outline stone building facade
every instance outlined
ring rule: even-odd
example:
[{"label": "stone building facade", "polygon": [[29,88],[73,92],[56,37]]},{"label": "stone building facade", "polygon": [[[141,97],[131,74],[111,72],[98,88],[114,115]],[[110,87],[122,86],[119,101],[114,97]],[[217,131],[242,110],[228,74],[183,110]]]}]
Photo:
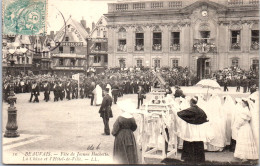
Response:
[{"label": "stone building facade", "polygon": [[237,66],[247,70],[251,68],[258,69],[259,59],[259,11],[258,7],[259,1],[255,0],[194,0],[186,1],[153,1],[133,2],[125,1],[108,4],[108,13],[104,15],[109,19],[107,23],[108,31],[108,67],[132,67],[136,66],[159,67],[167,66],[171,67],[178,66],[188,67],[192,70],[196,71],[199,78],[202,78],[217,70],[232,66]]},{"label": "stone building facade", "polygon": [[107,67],[108,61],[107,48],[108,50],[107,43],[108,45],[107,34],[107,26],[106,28],[107,22],[107,18],[103,16],[102,16],[95,25],[89,35],[88,40],[87,38],[88,46],[88,56],[87,60],[88,64],[88,67],[92,68],[92,67],[96,69],[97,72],[101,72],[102,71]]}]

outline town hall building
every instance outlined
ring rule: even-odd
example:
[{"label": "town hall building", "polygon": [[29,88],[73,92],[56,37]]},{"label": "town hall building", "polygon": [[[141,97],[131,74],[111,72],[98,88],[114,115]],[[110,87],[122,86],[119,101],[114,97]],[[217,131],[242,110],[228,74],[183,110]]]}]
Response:
[{"label": "town hall building", "polygon": [[247,70],[251,68],[258,70],[259,58],[259,0],[199,0],[181,1],[177,0],[173,1],[167,1],[122,1],[108,4],[108,13],[104,15],[107,17],[108,39],[108,67],[137,67],[141,66],[150,67],[162,67],[166,66],[171,67],[179,66],[186,67],[197,72],[197,76],[201,79],[215,71],[223,69],[227,67],[238,66]]}]

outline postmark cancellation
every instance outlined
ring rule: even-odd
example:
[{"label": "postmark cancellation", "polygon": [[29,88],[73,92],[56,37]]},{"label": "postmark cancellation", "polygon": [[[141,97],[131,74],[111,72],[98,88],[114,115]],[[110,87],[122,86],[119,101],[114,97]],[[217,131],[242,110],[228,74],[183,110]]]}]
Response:
[{"label": "postmark cancellation", "polygon": [[2,4],[3,10],[3,34],[7,34],[9,35],[13,34],[17,35],[45,35],[47,31],[46,25],[47,17],[47,0],[4,0]]}]

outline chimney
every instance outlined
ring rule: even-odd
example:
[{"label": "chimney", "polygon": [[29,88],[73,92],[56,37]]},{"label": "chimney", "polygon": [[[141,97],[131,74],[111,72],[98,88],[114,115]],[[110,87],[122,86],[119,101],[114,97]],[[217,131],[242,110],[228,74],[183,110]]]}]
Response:
[{"label": "chimney", "polygon": [[50,31],[50,38],[53,39],[54,39],[54,31]]},{"label": "chimney", "polygon": [[86,20],[84,20],[83,16],[82,19],[80,22],[85,29],[86,29]]},{"label": "chimney", "polygon": [[92,31],[95,27],[95,24],[96,23],[92,22]]}]

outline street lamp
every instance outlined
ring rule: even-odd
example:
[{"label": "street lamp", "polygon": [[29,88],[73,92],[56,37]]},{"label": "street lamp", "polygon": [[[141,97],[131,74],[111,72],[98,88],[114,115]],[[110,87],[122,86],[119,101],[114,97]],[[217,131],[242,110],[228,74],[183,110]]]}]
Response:
[{"label": "street lamp", "polygon": [[17,98],[15,97],[14,90],[14,65],[15,61],[14,57],[14,53],[17,53],[21,50],[17,48],[19,45],[19,43],[16,43],[16,42],[12,44],[14,48],[10,48],[8,51],[11,56],[9,59],[9,62],[11,67],[11,71],[10,88],[10,94],[8,98],[8,99],[10,106],[9,105],[7,112],[8,110],[8,119],[6,127],[6,131],[5,132],[4,137],[12,138],[14,137],[18,137],[20,136],[18,132],[17,131],[18,127],[17,122],[17,110],[13,103],[15,103]]}]

